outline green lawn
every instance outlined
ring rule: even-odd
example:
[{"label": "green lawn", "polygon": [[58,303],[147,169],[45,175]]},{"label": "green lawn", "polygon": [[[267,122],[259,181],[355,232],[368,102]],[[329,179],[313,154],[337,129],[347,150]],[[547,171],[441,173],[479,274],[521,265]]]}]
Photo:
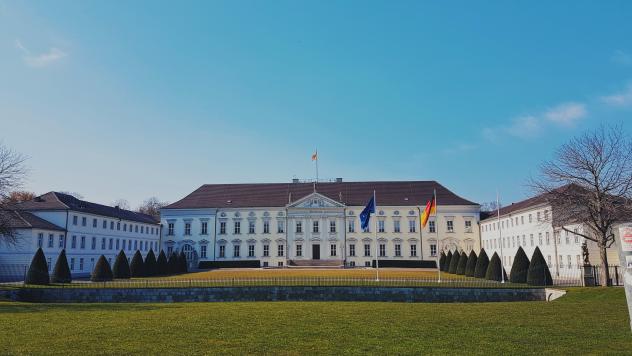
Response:
[{"label": "green lawn", "polygon": [[209,353],[242,354],[254,353],[261,354],[430,354],[631,354],[632,340],[623,290],[619,288],[578,289],[571,289],[565,297],[549,303],[541,302],[469,304],[440,304],[292,302],[146,304],[38,304],[0,302],[0,354],[202,354]]}]

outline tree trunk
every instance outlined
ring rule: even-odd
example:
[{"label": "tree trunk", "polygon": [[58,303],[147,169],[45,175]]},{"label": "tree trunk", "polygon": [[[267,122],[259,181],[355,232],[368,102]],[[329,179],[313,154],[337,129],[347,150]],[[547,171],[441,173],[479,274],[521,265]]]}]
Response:
[{"label": "tree trunk", "polygon": [[611,286],[610,275],[608,267],[608,263],[607,250],[605,246],[599,246],[600,250],[601,265],[600,278],[601,282],[600,280],[602,286]]}]

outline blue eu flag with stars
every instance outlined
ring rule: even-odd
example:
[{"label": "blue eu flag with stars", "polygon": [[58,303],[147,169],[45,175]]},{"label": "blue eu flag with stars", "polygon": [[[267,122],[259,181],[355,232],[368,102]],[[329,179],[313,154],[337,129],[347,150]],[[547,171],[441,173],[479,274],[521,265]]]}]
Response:
[{"label": "blue eu flag with stars", "polygon": [[366,230],[369,226],[370,216],[371,213],[375,213],[375,197],[373,196],[360,214],[361,225],[362,229]]}]

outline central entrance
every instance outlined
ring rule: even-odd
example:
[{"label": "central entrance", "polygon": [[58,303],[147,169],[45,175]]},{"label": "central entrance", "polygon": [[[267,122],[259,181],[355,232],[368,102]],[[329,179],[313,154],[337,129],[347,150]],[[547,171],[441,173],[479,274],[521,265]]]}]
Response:
[{"label": "central entrance", "polygon": [[312,247],[312,259],[317,260],[321,259],[320,258],[320,245],[318,244],[313,244]]}]

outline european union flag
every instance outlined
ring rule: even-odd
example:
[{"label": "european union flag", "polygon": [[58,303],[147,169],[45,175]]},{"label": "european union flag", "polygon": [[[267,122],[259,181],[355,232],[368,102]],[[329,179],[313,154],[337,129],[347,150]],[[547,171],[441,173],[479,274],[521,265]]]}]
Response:
[{"label": "european union flag", "polygon": [[360,214],[361,226],[364,230],[368,228],[369,227],[370,215],[371,213],[375,213],[375,196],[373,196],[370,200],[367,205]]}]

